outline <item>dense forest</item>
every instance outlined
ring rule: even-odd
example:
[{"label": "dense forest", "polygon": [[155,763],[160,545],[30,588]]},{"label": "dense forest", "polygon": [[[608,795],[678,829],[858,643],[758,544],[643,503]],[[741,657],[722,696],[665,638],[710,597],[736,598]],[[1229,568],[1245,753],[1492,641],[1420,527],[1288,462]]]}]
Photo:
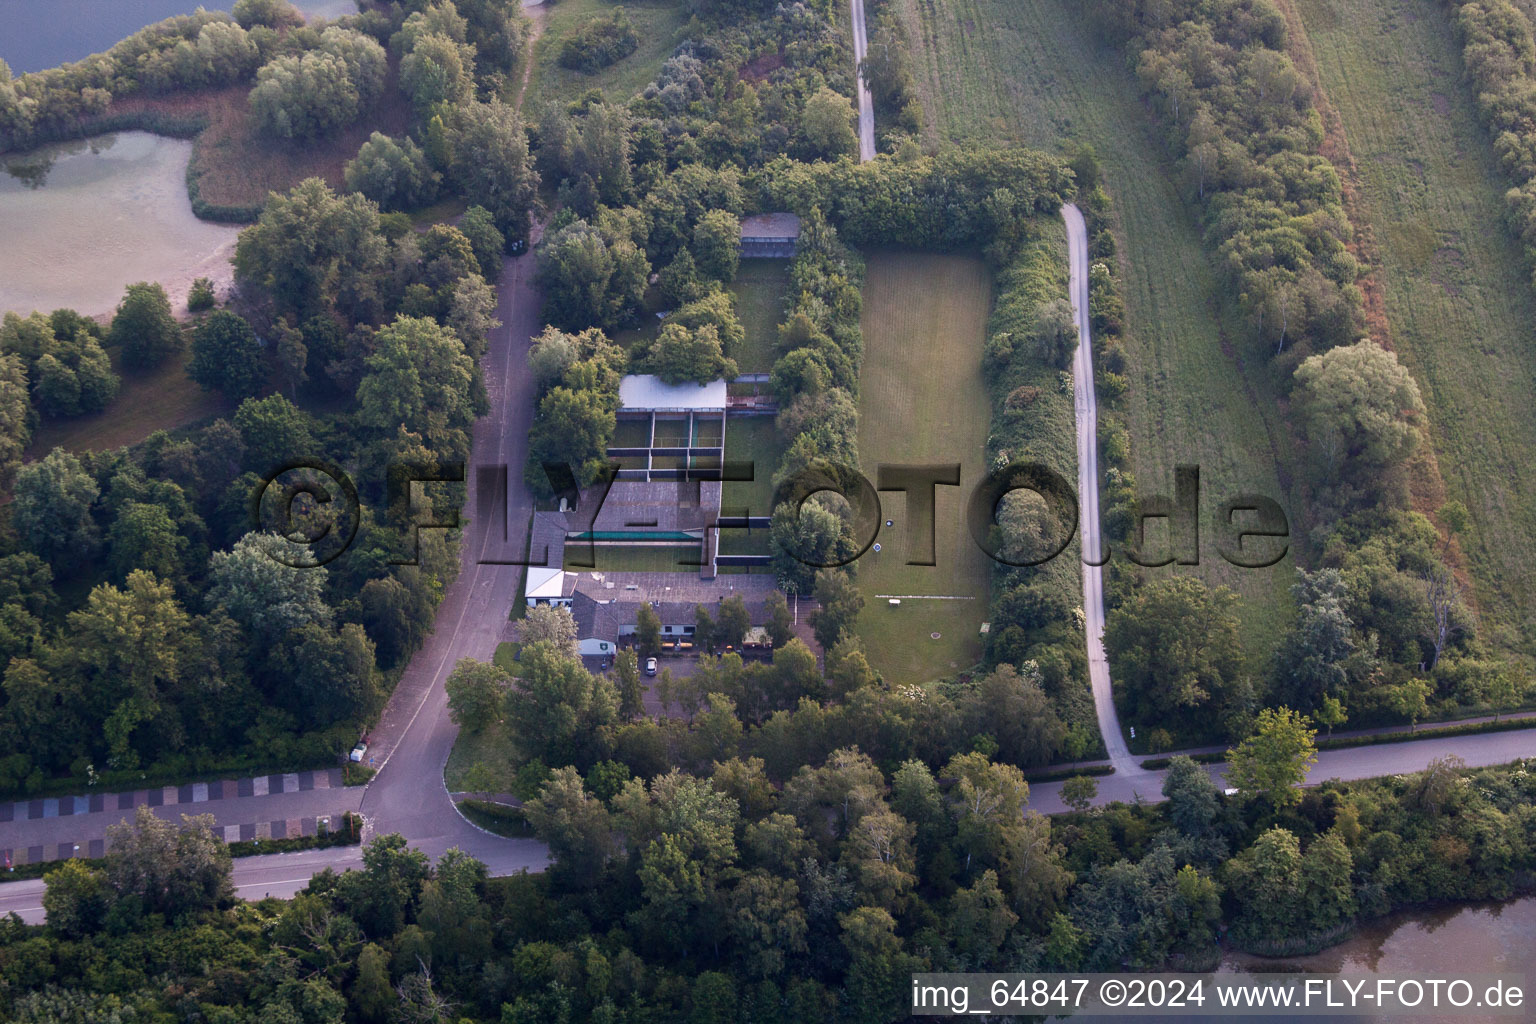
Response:
[{"label": "dense forest", "polygon": [[165,1015],[225,1022],[453,1021],[882,1022],[906,1017],[912,971],[1209,968],[1218,940],[1268,954],[1313,949],[1339,939],[1356,920],[1436,899],[1503,898],[1529,888],[1536,861],[1536,775],[1523,768],[1467,771],[1449,759],[1418,775],[1228,801],[1189,759],[1176,759],[1163,785],[1167,802],[1046,818],[1021,809],[1029,791],[1016,770],[974,754],[957,756],[938,777],[917,761],[885,773],[855,749],[844,749],[775,790],[756,761],[726,760],[702,777],[671,770],[648,781],[611,774],[596,794],[572,768],[556,771],[527,812],[557,856],[550,872],[487,880],[483,866],[453,850],[433,864],[392,835],[367,846],[362,870],[321,874],[293,901],[233,902],[223,847],[196,818],[177,827],[145,815],[122,832],[101,869],[70,862],[48,877],[46,929],[0,921],[0,1013],[17,1022],[148,1020]]},{"label": "dense forest", "polygon": [[[203,14],[153,25],[101,57],[7,82],[0,100],[10,130],[46,132],[80,115],[78,104],[106,102],[95,91],[198,89],[255,73],[250,103],[263,128],[283,137],[328,129],[326,118],[354,118],[383,83],[386,45],[402,56],[401,84],[421,110],[431,163],[416,142],[375,136],[347,168],[347,194],[312,179],[270,200],[236,246],[234,290],[219,309],[206,283],[193,291],[194,321],[183,326],[159,285],[133,284],[105,328],[69,310],[6,317],[0,327],[0,391],[7,430],[4,471],[12,493],[3,540],[6,588],[0,789],[16,792],[328,764],[379,711],[401,669],[430,629],[435,608],[459,564],[455,536],[431,531],[412,565],[400,529],[412,512],[388,507],[387,465],[464,459],[472,421],[487,408],[478,362],[495,321],[493,287],[505,249],[522,244],[538,179],[521,119],[495,96],[522,52],[525,27],[515,6],[467,3],[417,11],[381,4],[316,33],[284,3],[241,0],[233,16]],[[192,380],[235,405],[233,414],[192,430],[161,431],[129,449],[78,454],[59,449],[20,466],[20,455],[36,423],[109,407],[119,386],[104,346],[135,371],[184,358]],[[251,499],[296,459],[336,466],[359,483],[357,511],[300,503],[301,515],[355,538],[344,554],[319,566],[315,552],[261,529],[251,520]],[[469,205],[459,224],[417,229],[393,208],[434,199],[441,190]],[[460,78],[444,81],[426,65],[444,39],[453,47]],[[416,511],[461,502],[449,485],[433,485]],[[316,477],[302,466],[281,477],[285,487]],[[247,55],[239,66],[221,63],[232,51]],[[427,100],[425,79],[445,91]]]}]

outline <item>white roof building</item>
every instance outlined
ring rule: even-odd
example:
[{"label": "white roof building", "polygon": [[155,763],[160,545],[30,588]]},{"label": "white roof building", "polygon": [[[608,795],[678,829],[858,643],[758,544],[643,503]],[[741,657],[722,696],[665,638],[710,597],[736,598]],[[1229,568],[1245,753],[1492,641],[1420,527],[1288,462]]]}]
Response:
[{"label": "white roof building", "polygon": [[690,382],[675,385],[665,383],[655,375],[627,375],[620,380],[620,412],[723,412],[727,406],[727,383],[720,380],[701,385]]},{"label": "white roof building", "polygon": [[524,595],[527,606],[531,607],[541,604],[556,606],[569,606],[575,589],[575,575],[557,567],[528,566],[525,578]]}]

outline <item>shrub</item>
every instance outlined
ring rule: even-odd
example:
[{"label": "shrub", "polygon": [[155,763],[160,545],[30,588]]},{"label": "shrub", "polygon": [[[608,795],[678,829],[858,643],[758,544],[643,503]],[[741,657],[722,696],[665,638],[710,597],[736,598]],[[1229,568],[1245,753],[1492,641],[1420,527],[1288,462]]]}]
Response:
[{"label": "shrub", "polygon": [[189,293],[187,301],[187,307],[190,312],[198,312],[210,309],[216,304],[217,298],[212,279],[205,277],[199,277],[194,281]]},{"label": "shrub", "polygon": [[1040,395],[1039,387],[1032,385],[1023,385],[1016,388],[1010,393],[1005,401],[1005,408],[1011,413],[1019,413],[1034,403]]},{"label": "shrub", "polygon": [[560,51],[558,62],[563,67],[591,74],[628,56],[638,48],[638,35],[622,7],[617,7],[610,16],[593,18],[581,25],[572,36],[566,39]]},{"label": "shrub", "polygon": [[386,60],[384,50],[375,40],[354,31],[333,27],[324,32],[320,49],[298,56],[282,55],[259,69],[257,86],[250,92],[249,103],[258,129],[268,135],[295,140],[314,137],[355,122],[377,99],[382,89]]}]

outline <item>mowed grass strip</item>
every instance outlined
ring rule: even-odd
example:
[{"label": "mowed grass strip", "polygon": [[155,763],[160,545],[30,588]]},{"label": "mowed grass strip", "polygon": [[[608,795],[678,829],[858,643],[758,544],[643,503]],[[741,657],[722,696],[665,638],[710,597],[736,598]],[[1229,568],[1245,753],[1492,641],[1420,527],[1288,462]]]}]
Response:
[{"label": "mowed grass strip", "polygon": [[526,110],[530,119],[536,118],[540,103],[573,101],[592,88],[601,88],[609,101],[623,103],[650,83],[681,39],[687,19],[687,5],[659,0],[641,0],[622,5],[640,40],[635,52],[593,75],[559,66],[558,60],[562,44],[583,24],[596,16],[609,17],[615,5],[599,0],[562,0],[557,4],[544,4],[543,29],[534,46],[534,60],[528,93],[534,104]]},{"label": "mowed grass strip", "polygon": [[1300,0],[1295,4],[1310,40],[1324,89],[1342,122],[1357,166],[1361,204],[1377,235],[1379,269],[1394,346],[1419,381],[1428,409],[1432,438],[1449,497],[1462,501],[1473,515],[1469,535],[1461,539],[1482,620],[1498,645],[1532,652],[1536,605],[1536,420],[1536,348],[1531,344],[1536,305],[1518,247],[1503,221],[1506,187],[1466,83],[1451,23],[1440,5],[1429,0],[1403,0],[1390,6],[1373,0]]},{"label": "mowed grass strip", "polygon": [[[899,492],[882,492],[881,552],[868,551],[856,564],[858,585],[867,602],[857,626],[871,664],[892,682],[919,683],[970,667],[981,658],[980,625],[987,617],[990,561],[971,538],[963,518],[967,497],[986,472],[985,448],[991,409],[980,366],[991,299],[991,275],[986,265],[975,257],[894,252],[869,253],[862,322],[865,349],[861,374],[859,450],[864,474],[876,483],[880,464],[961,464],[961,486],[935,488],[935,566],[908,566],[906,498]],[[906,599],[895,608],[877,594],[957,596],[967,600]]]},{"label": "mowed grass strip", "polygon": [[766,415],[730,416],[725,424],[725,461],[747,463],[753,467],[753,479],[749,481],[725,481],[722,486],[722,514],[730,516],[770,516],[773,510],[773,476],[782,454],[782,443],[775,426],[775,417]]},{"label": "mowed grass strip", "polygon": [[564,568],[571,571],[696,573],[700,571],[701,548],[700,544],[676,545],[648,544],[627,545],[575,542],[568,542],[564,552]]},{"label": "mowed grass strip", "polygon": [[1239,593],[1248,649],[1257,670],[1291,616],[1292,559],[1266,570],[1241,570],[1223,563],[1213,548],[1210,520],[1219,502],[1240,493],[1261,493],[1289,503],[1276,460],[1287,444],[1275,397],[1269,390],[1264,367],[1243,367],[1244,346],[1228,344],[1219,313],[1216,276],[1201,243],[1200,231],[1121,51],[1099,43],[1072,0],[951,0],[942,4],[901,0],[932,138],[962,145],[1021,144],[1055,151],[1065,144],[1090,144],[1098,155],[1115,207],[1113,217],[1126,305],[1129,391],[1120,404],[1128,418],[1138,490],[1144,494],[1172,494],[1175,465],[1200,466],[1205,540],[1201,567],[1148,569],[1148,575],[1194,571],[1210,583],[1228,585]]},{"label": "mowed grass strip", "polygon": [[787,259],[748,259],[742,261],[736,279],[729,287],[736,300],[736,313],[743,326],[745,338],[739,352],[731,353],[742,373],[770,372],[776,357],[777,328],[785,319],[785,300],[790,286]]}]

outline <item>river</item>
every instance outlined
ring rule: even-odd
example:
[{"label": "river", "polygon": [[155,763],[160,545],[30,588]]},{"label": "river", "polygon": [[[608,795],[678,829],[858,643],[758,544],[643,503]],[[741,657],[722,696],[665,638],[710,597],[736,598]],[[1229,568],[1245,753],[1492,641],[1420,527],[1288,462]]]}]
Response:
[{"label": "river", "polygon": [[129,283],[146,280],[163,284],[179,309],[195,276],[210,276],[223,288],[231,278],[230,257],[239,228],[202,221],[193,216],[184,178],[192,143],[139,132],[122,132],[54,145],[0,159],[0,312],[44,310],[67,306],[92,315],[112,311]]},{"label": "river", "polygon": [[[171,16],[194,13],[200,6],[209,10],[230,10],[235,0],[47,0],[0,0],[0,55],[16,73],[39,70],[75,60],[106,49],[144,26]],[[294,4],[309,17],[333,18],[357,11],[353,0],[299,0]]]},{"label": "river", "polygon": [[[1476,974],[1500,976],[1507,979],[1523,974],[1528,1014],[1500,1019],[1536,1019],[1536,910],[1536,898],[1526,897],[1502,903],[1460,905],[1396,913],[1359,930],[1345,942],[1313,955],[1287,958],[1268,958],[1236,953],[1226,954],[1218,971],[1222,973],[1277,973],[1297,971],[1313,974],[1372,975],[1397,979],[1447,979]],[[1364,1015],[1345,1019],[1362,1020],[1411,1019],[1416,1022],[1440,1020],[1467,1022],[1478,1017],[1426,1016],[1394,1017]]]}]

